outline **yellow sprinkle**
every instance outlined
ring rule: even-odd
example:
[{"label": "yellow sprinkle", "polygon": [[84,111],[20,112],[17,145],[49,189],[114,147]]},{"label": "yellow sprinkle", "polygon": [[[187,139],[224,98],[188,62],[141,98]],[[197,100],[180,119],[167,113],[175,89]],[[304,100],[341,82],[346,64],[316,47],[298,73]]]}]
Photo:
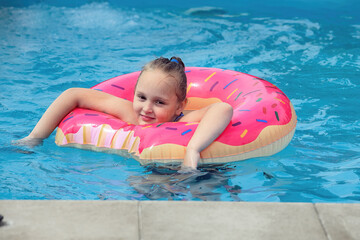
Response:
[{"label": "yellow sprinkle", "polygon": [[228,100],[238,89],[238,88],[234,90],[227,98]]},{"label": "yellow sprinkle", "polygon": [[279,101],[284,104],[286,103],[280,99],[276,98],[273,98]]},{"label": "yellow sprinkle", "polygon": [[241,135],[241,139],[242,138],[247,134],[248,130],[246,128]]},{"label": "yellow sprinkle", "polygon": [[192,83],[190,83],[187,88],[187,94],[192,86]]},{"label": "yellow sprinkle", "polygon": [[204,80],[206,82],[217,73],[215,72],[214,71],[211,75]]},{"label": "yellow sprinkle", "polygon": [[141,129],[145,129],[153,126],[151,125],[147,126],[146,126]]},{"label": "yellow sprinkle", "polygon": [[190,125],[194,125],[199,123],[197,122],[193,122],[195,123],[189,123],[185,124],[186,126]]}]

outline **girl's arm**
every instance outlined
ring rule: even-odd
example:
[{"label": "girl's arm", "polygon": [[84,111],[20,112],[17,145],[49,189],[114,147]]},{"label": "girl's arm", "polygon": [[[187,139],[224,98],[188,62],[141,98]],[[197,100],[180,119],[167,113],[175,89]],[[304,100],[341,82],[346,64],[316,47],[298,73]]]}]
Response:
[{"label": "girl's arm", "polygon": [[198,162],[200,159],[200,152],[210,145],[224,130],[227,126],[231,120],[233,114],[233,110],[232,106],[226,103],[215,103],[205,108],[191,112],[183,117],[181,120],[183,122],[198,121],[200,122],[194,134],[188,144],[184,161],[183,166],[192,168],[196,169]]},{"label": "girl's arm", "polygon": [[63,92],[49,107],[38,122],[30,134],[23,140],[39,139],[43,139],[48,137],[58,125],[63,118],[72,110],[77,107],[90,109],[107,113],[133,124],[137,123],[135,114],[132,108],[132,104],[131,102],[97,90],[78,88],[72,88]]}]

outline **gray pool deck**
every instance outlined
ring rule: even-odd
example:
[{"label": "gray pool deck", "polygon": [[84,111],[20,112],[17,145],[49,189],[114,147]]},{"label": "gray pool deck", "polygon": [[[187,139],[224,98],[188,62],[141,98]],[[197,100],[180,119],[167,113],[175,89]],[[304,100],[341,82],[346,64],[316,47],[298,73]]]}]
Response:
[{"label": "gray pool deck", "polygon": [[323,203],[319,204],[305,203],[274,203],[252,202],[209,202],[151,201],[70,201],[62,200],[58,201],[44,200],[0,200],[0,214],[5,217],[0,225],[0,240],[25,239],[50,239],[54,240],[63,239],[157,239],[205,239],[249,239],[253,240],[276,239],[337,239],[341,240],[352,239],[360,239],[360,204],[341,204]]}]

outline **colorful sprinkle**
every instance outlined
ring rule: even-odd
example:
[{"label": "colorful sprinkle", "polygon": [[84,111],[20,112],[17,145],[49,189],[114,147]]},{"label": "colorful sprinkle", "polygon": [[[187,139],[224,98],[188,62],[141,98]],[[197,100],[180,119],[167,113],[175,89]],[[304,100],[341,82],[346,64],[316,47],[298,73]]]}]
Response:
[{"label": "colorful sprinkle", "polygon": [[258,97],[262,95],[262,93],[258,93],[256,97]]},{"label": "colorful sprinkle", "polygon": [[277,121],[280,121],[279,116],[277,111],[275,111],[275,114]]},{"label": "colorful sprinkle", "polygon": [[273,103],[271,107],[274,108],[278,105],[275,103],[274,104]]},{"label": "colorful sprinkle", "polygon": [[254,82],[256,83],[252,86],[255,86],[260,82]]},{"label": "colorful sprinkle", "polygon": [[228,100],[233,94],[234,93],[239,89],[235,89],[227,98]]},{"label": "colorful sprinkle", "polygon": [[111,84],[111,86],[122,90],[124,90],[126,89],[122,87],[114,84]]},{"label": "colorful sprinkle", "polygon": [[166,123],[166,122],[162,123],[161,123],[156,126],[156,127],[160,127],[162,125]]},{"label": "colorful sprinkle", "polygon": [[214,83],[210,89],[211,92],[214,88],[219,82],[217,82],[219,81],[215,82],[215,85]]},{"label": "colorful sprinkle", "polygon": [[267,112],[267,111],[266,107],[263,107],[263,113],[266,114]]},{"label": "colorful sprinkle", "polygon": [[284,104],[286,103],[280,99],[276,98],[273,98],[279,101]]},{"label": "colorful sprinkle", "polygon": [[187,88],[187,94],[189,92],[191,87],[192,87],[192,83],[190,83]]},{"label": "colorful sprinkle", "polygon": [[103,91],[102,89],[101,89],[94,89],[92,90]]},{"label": "colorful sprinkle", "polygon": [[267,121],[262,119],[256,119],[257,122],[260,122],[267,123]]},{"label": "colorful sprinkle", "polygon": [[63,123],[64,123],[74,117],[75,116],[72,116],[68,118],[63,121]]},{"label": "colorful sprinkle", "polygon": [[286,96],[284,93],[280,92],[277,91],[276,93],[281,95]]},{"label": "colorful sprinkle", "polygon": [[241,124],[241,122],[237,122],[233,124],[231,125],[233,126],[237,126]]},{"label": "colorful sprinkle", "polygon": [[184,135],[192,131],[193,130],[189,129],[181,133],[181,135]]},{"label": "colorful sprinkle", "polygon": [[145,129],[153,126],[151,125],[147,126],[146,126],[141,129]]},{"label": "colorful sprinkle", "polygon": [[191,125],[200,124],[197,122],[192,122],[194,123],[189,123],[185,124],[186,126]]},{"label": "colorful sprinkle", "polygon": [[238,110],[241,111],[252,111],[250,110],[242,109],[244,110]]},{"label": "colorful sprinkle", "polygon": [[206,82],[217,73],[215,72],[214,71],[211,75],[204,80]]},{"label": "colorful sprinkle", "polygon": [[244,138],[245,136],[248,132],[248,130],[246,128],[241,135],[240,134],[241,138]]},{"label": "colorful sprinkle", "polygon": [[234,101],[236,101],[238,98],[242,93],[241,91],[237,96]]},{"label": "colorful sprinkle", "polygon": [[258,102],[259,102],[263,99],[261,98],[259,98],[255,101]]},{"label": "colorful sprinkle", "polygon": [[266,88],[271,88],[278,89],[276,86],[266,86]]},{"label": "colorful sprinkle", "polygon": [[254,90],[256,91],[252,91],[248,93],[247,93],[244,95],[242,96],[244,97],[249,94],[253,94],[252,93],[260,91],[261,90]]},{"label": "colorful sprinkle", "polygon": [[226,85],[223,89],[226,89],[229,85],[238,80],[239,79],[236,79],[232,81]]},{"label": "colorful sprinkle", "polygon": [[187,73],[191,72],[191,70],[187,70],[187,71],[184,72]]},{"label": "colorful sprinkle", "polygon": [[99,114],[93,114],[92,114],[87,113],[83,115],[87,116],[99,116]]},{"label": "colorful sprinkle", "polygon": [[166,127],[165,129],[172,130],[177,130],[177,128],[170,127]]}]

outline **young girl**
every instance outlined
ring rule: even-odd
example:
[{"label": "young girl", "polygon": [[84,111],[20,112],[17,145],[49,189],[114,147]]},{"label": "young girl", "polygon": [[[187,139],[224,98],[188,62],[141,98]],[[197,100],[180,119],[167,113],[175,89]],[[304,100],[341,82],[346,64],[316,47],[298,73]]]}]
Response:
[{"label": "young girl", "polygon": [[187,79],[184,70],[185,66],[181,59],[177,57],[173,57],[170,59],[160,57],[146,64],[143,68],[136,84],[133,102],[96,90],[79,88],[71,88],[62,93],[49,107],[34,128],[30,134],[19,142],[23,144],[34,145],[39,143],[50,135],[64,117],[76,107],[89,109],[107,113],[117,117],[127,122],[138,125],[155,123],[176,121],[183,122],[199,122],[197,129],[187,146],[186,153],[183,164],[184,167],[196,169],[200,156],[200,152],[210,145],[223,131],[229,123],[232,117],[233,111],[232,107],[226,103],[216,103],[208,106],[202,109],[183,113],[187,101],[186,97],[187,83]]}]

